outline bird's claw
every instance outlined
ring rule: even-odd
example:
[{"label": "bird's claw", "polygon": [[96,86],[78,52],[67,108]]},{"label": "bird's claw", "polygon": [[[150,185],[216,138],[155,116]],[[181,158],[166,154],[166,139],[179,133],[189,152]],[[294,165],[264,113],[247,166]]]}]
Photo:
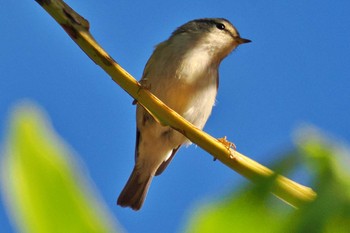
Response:
[{"label": "bird's claw", "polygon": [[223,144],[226,148],[228,151],[230,155],[230,158],[233,159],[234,157],[234,155],[232,154],[230,149],[232,148],[235,152],[237,148],[235,144],[229,141],[228,141],[226,136],[222,137],[224,138],[218,138],[217,140]]},{"label": "bird's claw", "polygon": [[[142,89],[144,89],[150,91],[151,89],[151,84],[149,84],[147,83],[147,79],[143,79],[139,80],[139,87],[138,92]],[[134,105],[138,104],[138,103],[137,99],[134,99],[132,103],[132,105]]]}]

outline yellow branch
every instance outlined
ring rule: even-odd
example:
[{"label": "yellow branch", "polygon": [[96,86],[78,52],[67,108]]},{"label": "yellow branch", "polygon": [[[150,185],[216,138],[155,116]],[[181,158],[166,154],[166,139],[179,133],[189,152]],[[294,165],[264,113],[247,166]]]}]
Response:
[{"label": "yellow branch", "polygon": [[[254,161],[236,151],[231,149],[225,141],[219,140],[200,130],[187,121],[167,106],[151,93],[145,89],[126,71],[109,56],[97,43],[89,32],[89,23],[61,0],[36,0],[64,29],[68,34],[93,61],[108,73],[113,80],[142,105],[150,111],[162,124],[170,126],[186,136],[190,140],[211,154],[217,159],[243,176],[253,181],[270,178],[275,175],[273,171]],[[301,185],[281,175],[277,175],[275,184],[272,191],[275,195],[293,206],[298,207],[305,203],[312,201],[316,198],[316,193],[310,188]]]}]

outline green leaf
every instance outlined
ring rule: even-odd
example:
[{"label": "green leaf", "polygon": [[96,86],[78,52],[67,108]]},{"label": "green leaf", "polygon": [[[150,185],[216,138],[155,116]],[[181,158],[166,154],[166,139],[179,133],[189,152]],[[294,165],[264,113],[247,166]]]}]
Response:
[{"label": "green leaf", "polygon": [[283,159],[275,165],[273,170],[283,174],[289,173],[292,169],[298,172],[303,165],[307,165],[308,173],[311,176],[312,184],[317,193],[317,197],[315,201],[307,204],[298,209],[292,209],[275,200],[269,192],[270,189],[273,184],[273,179],[270,181],[262,181],[255,184],[249,184],[239,192],[231,193],[229,198],[224,198],[220,201],[205,204],[196,209],[192,215],[186,230],[186,232],[193,233],[220,232],[260,232],[311,232],[334,233],[349,233],[350,225],[350,153],[348,148],[342,143],[330,139],[322,134],[318,129],[307,127],[300,131],[297,137],[296,148],[282,155]]},{"label": "green leaf", "polygon": [[117,232],[116,221],[106,208],[93,188],[93,184],[83,172],[82,165],[75,160],[72,152],[57,135],[37,107],[27,103],[23,104],[14,111],[11,122],[6,142],[5,156],[2,161],[2,189],[8,209],[18,228],[22,232],[50,233],[89,232]]},{"label": "green leaf", "polygon": [[[292,209],[292,208],[271,195],[269,191],[274,179],[269,180],[255,185],[249,185],[237,193],[233,193],[221,201],[208,204],[198,208],[193,214],[186,232],[191,233],[209,233],[213,232],[228,233],[234,232],[257,233],[255,232],[264,233],[279,232],[285,221],[287,215]],[[270,207],[274,205],[274,209]]]},{"label": "green leaf", "polygon": [[349,168],[350,164],[350,150],[343,144],[338,141],[332,140],[315,128],[308,127],[303,129],[298,135],[297,142],[299,152],[303,157],[313,175],[315,189],[318,194],[318,198],[313,202],[303,207],[290,218],[290,222],[286,227],[294,232],[328,232],[330,233],[349,232],[350,226],[350,172]]}]

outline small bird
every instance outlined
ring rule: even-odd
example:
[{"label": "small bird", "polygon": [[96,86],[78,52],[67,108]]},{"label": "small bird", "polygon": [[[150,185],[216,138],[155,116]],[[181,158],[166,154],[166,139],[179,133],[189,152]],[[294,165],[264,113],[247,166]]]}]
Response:
[{"label": "small bird", "polygon": [[[227,20],[223,18],[204,18],[190,21],[176,29],[167,40],[157,45],[146,65],[140,83],[171,108],[198,128],[203,128],[212,110],[215,100],[219,83],[218,70],[221,61],[240,44],[251,42],[247,39],[241,38],[235,27]],[[132,173],[118,199],[117,204],[123,207],[128,207],[138,211],[142,206],[153,177],[161,174],[171,161],[182,144],[190,144],[189,140],[180,133],[168,126],[164,126],[157,122],[150,113],[137,103],[136,116],[137,129],[136,134],[135,165]]]}]

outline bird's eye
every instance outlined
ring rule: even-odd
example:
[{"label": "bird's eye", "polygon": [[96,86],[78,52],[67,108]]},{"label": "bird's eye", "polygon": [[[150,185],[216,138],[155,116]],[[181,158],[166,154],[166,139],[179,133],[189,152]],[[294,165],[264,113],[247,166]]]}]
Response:
[{"label": "bird's eye", "polygon": [[221,23],[217,23],[216,26],[219,30],[224,30],[225,29],[225,25]]}]

